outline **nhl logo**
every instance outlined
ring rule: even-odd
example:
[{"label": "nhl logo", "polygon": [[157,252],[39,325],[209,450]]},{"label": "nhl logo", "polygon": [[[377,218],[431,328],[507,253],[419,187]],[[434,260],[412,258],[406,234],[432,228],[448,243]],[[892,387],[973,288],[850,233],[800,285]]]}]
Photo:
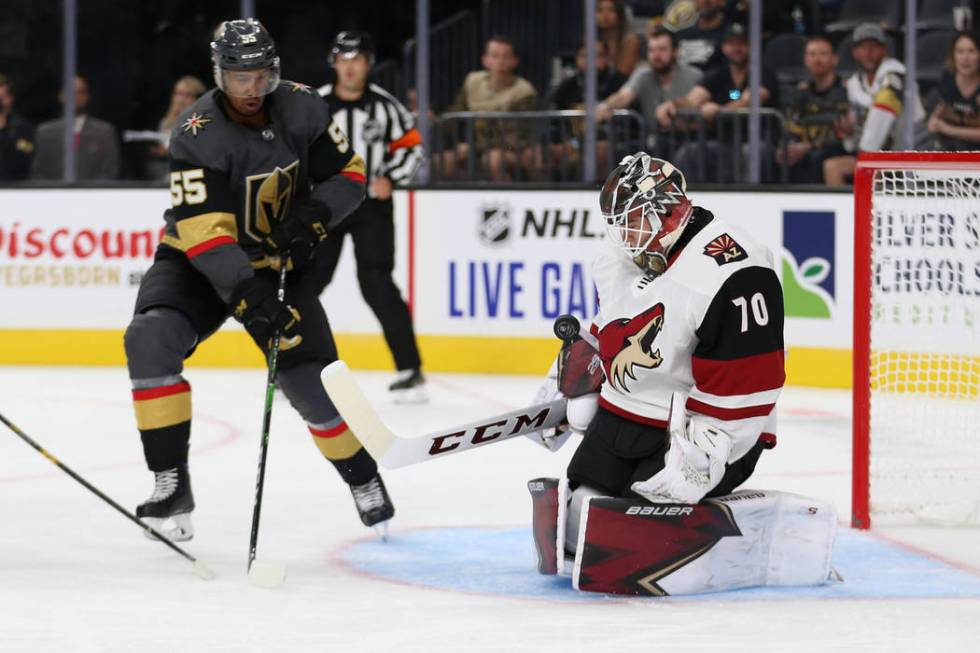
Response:
[{"label": "nhl logo", "polygon": [[478,234],[481,241],[488,246],[495,246],[503,243],[509,238],[511,224],[510,207],[506,204],[484,204],[479,207],[480,221],[478,228]]}]

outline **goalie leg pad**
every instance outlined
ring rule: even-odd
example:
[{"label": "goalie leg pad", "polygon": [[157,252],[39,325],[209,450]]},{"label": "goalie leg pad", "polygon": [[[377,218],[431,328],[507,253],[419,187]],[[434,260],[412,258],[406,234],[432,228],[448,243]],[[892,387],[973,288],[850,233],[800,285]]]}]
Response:
[{"label": "goalie leg pad", "polygon": [[635,595],[677,595],[703,593],[764,585],[777,586],[806,586],[827,583],[838,518],[831,503],[782,492],[746,490],[693,505],[652,504],[641,501],[603,497],[587,498],[583,506],[573,572],[573,586],[580,590]]},{"label": "goalie leg pad", "polygon": [[538,573],[549,575],[557,574],[558,568],[557,545],[557,530],[559,505],[558,478],[536,478],[528,482],[528,487],[532,500],[532,533],[538,560]]}]

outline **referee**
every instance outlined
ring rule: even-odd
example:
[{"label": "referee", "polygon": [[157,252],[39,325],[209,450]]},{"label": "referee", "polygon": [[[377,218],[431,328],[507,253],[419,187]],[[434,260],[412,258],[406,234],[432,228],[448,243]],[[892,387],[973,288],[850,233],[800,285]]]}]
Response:
[{"label": "referee", "polygon": [[337,83],[324,85],[318,91],[330,107],[334,122],[345,132],[354,150],[366,162],[368,194],[363,204],[334,231],[323,245],[324,251],[311,264],[314,268],[312,274],[321,291],[331,282],[341,251],[345,234],[349,233],[353,239],[359,285],[364,298],[378,319],[398,370],[398,376],[389,387],[397,403],[419,403],[427,400],[419,353],[409,310],[392,278],[394,258],[393,186],[411,179],[422,157],[421,139],[412,117],[401,103],[379,86],[366,82],[374,60],[373,46],[368,35],[345,30],[337,35],[327,60],[336,72]]}]

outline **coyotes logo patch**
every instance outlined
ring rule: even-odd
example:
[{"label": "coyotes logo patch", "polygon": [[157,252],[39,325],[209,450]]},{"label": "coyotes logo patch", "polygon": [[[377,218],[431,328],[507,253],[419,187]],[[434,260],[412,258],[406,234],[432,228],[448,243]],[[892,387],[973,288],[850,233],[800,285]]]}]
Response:
[{"label": "coyotes logo patch", "polygon": [[712,257],[719,266],[729,263],[745,260],[747,258],[747,254],[743,248],[728,234],[724,233],[713,240],[706,245],[703,252],[706,256]]},{"label": "coyotes logo patch", "polygon": [[601,355],[607,379],[613,387],[625,393],[630,392],[626,385],[627,379],[635,380],[634,367],[652,369],[660,366],[663,360],[659,349],[653,350],[653,343],[663,327],[664,315],[664,304],[658,303],[651,308],[630,319],[620,319],[607,324],[599,333]]}]

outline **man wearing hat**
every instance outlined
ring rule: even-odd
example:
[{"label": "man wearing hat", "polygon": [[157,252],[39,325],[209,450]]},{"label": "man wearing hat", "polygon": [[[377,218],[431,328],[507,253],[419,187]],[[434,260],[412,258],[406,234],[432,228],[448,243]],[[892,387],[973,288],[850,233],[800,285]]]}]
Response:
[{"label": "man wearing hat", "polygon": [[[852,54],[859,68],[846,82],[848,98],[853,114],[839,125],[848,152],[912,148],[915,143],[906,143],[899,119],[904,109],[905,67],[899,60],[888,56],[886,36],[881,27],[874,23],[863,23],[855,28],[852,37]],[[854,169],[855,155],[849,155],[829,158],[824,163],[824,177],[829,185],[842,185]],[[914,119],[918,124],[924,120],[925,112],[917,96],[913,112]]]},{"label": "man wearing hat", "polygon": [[[672,118],[678,109],[696,108],[712,129],[720,110],[742,109],[750,107],[751,95],[749,87],[749,49],[746,29],[741,24],[733,23],[726,29],[721,48],[726,63],[707,72],[699,84],[695,85],[686,96],[673,101],[664,108],[665,115]],[[678,165],[693,172],[688,176],[698,181],[725,182],[732,180],[734,150],[731,142],[712,140],[707,143],[704,165],[704,177],[700,177],[698,160],[702,151],[697,143],[688,144],[682,147],[674,157]],[[777,102],[778,82],[772,72],[763,68],[760,84],[760,106],[774,106]],[[725,131],[730,139],[732,130],[729,122]],[[743,134],[747,134],[747,128],[743,128]]]}]

